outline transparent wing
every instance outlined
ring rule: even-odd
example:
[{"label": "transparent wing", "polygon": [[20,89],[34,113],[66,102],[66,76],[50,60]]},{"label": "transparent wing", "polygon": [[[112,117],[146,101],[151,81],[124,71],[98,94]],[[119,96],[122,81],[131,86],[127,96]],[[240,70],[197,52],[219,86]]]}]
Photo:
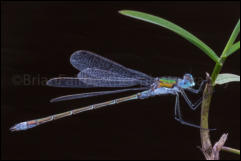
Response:
[{"label": "transparent wing", "polygon": [[107,87],[113,88],[118,87],[130,87],[138,85],[147,86],[149,86],[151,82],[146,81],[142,81],[130,78],[119,78],[111,77],[107,79],[93,78],[81,78],[63,77],[58,77],[60,78],[55,78],[48,80],[46,84],[49,86],[55,87],[72,88],[88,88]]},{"label": "transparent wing", "polygon": [[144,90],[149,89],[146,87],[142,87],[140,88],[136,88],[124,89],[111,91],[107,91],[93,92],[79,94],[67,95],[55,98],[50,100],[50,102],[56,102],[70,100],[83,98],[97,96],[109,94],[119,93],[129,91]]},{"label": "transparent wing", "polygon": [[128,78],[126,77],[114,72],[104,70],[96,68],[87,68],[79,72],[78,76],[76,77],[81,78],[85,77],[98,78],[108,78],[115,77],[124,78]]},{"label": "transparent wing", "polygon": [[80,70],[79,75],[78,73],[78,78],[68,77],[62,77],[50,79],[47,83],[48,86],[58,87],[77,88],[83,88],[106,87],[129,87],[137,85],[148,86],[153,83],[154,80],[155,79],[145,74],[125,67],[108,59],[87,51],[77,51],[73,53],[70,59],[71,64],[76,68]]},{"label": "transparent wing", "polygon": [[82,71],[87,68],[94,68],[109,71],[114,73],[118,73],[120,77],[136,78],[143,79],[153,79],[153,78],[141,72],[128,68],[125,67],[115,62],[101,56],[88,51],[80,50],[75,52],[71,55],[70,61],[73,66],[74,67],[80,71]]},{"label": "transparent wing", "polygon": [[86,84],[78,78],[68,77],[61,77],[57,78],[54,78],[47,81],[46,85],[54,87],[58,87],[71,88],[93,88],[96,86]]},{"label": "transparent wing", "polygon": [[83,83],[84,83],[90,86],[99,87],[130,87],[135,86],[140,84],[140,81],[135,79],[129,78],[119,78],[113,77],[111,78],[82,78],[84,79],[80,78]]},{"label": "transparent wing", "polygon": [[117,78],[113,77],[108,79],[92,78],[80,78],[64,77],[60,77],[58,78],[54,78],[47,81],[47,85],[50,86],[56,87],[73,88],[87,88],[106,87],[131,87],[136,85],[140,85],[140,81],[135,79],[127,78]]},{"label": "transparent wing", "polygon": [[[153,83],[154,80],[152,78],[151,80],[131,78],[123,77],[123,76],[113,72],[99,69],[93,68],[87,68],[78,73],[78,78],[79,78],[86,84],[92,85],[98,87],[129,87],[137,85],[147,86]],[[86,79],[87,78],[89,79]]]}]

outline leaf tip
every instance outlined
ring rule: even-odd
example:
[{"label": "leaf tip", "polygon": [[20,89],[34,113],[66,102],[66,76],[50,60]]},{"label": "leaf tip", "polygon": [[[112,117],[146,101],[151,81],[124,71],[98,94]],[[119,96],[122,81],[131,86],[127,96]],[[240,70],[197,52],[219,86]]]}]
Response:
[{"label": "leaf tip", "polygon": [[119,10],[118,13],[123,14],[125,15],[128,10]]}]

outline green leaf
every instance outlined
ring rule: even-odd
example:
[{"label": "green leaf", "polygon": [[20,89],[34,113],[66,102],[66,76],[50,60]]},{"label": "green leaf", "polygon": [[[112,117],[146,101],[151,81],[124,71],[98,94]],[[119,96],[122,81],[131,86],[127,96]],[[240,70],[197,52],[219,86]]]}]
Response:
[{"label": "green leaf", "polygon": [[227,57],[227,53],[229,53],[231,48],[233,47],[233,44],[238,36],[238,35],[240,31],[240,19],[239,19],[232,33],[231,34],[229,39],[221,55],[218,64],[217,62],[211,76],[211,79],[213,83],[211,84],[215,85],[215,81],[222,68],[223,65]]},{"label": "green leaf", "polygon": [[222,53],[221,57],[224,57],[228,55],[226,54],[228,54],[230,49],[233,45],[234,42],[238,36],[238,35],[240,31],[240,19],[239,19],[230,37]]},{"label": "green leaf", "polygon": [[120,10],[119,13],[127,16],[141,20],[158,25],[168,29],[176,33],[184,38],[199,48],[206,54],[214,61],[217,63],[219,59],[219,58],[213,50],[203,42],[195,36],[186,30],[179,26],[169,21],[159,17],[149,14],[137,11],[127,10]]},{"label": "green leaf", "polygon": [[236,42],[235,44],[233,44],[229,50],[226,55],[229,56],[235,52],[239,49],[240,49],[240,41]]},{"label": "green leaf", "polygon": [[223,73],[218,75],[216,80],[215,83],[216,84],[222,85],[223,84],[231,82],[240,82],[240,76],[238,75],[233,74],[229,73]]}]

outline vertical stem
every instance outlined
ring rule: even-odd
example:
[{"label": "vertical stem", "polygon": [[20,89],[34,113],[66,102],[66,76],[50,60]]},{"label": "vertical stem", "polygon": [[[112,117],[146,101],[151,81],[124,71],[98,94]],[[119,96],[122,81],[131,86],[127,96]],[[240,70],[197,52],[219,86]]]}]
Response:
[{"label": "vertical stem", "polygon": [[240,20],[238,20],[238,22],[235,27],[218,61],[216,64],[211,76],[211,79],[208,73],[206,78],[208,82],[203,93],[203,98],[201,110],[201,120],[200,124],[201,128],[200,133],[202,147],[202,151],[205,156],[206,160],[215,159],[219,159],[219,152],[222,148],[227,138],[227,134],[224,134],[216,144],[212,147],[211,141],[210,139],[208,127],[208,118],[210,105],[214,86],[215,86],[215,81],[222,68],[225,61],[228,55],[228,53],[233,44],[237,37],[240,31]]},{"label": "vertical stem", "polygon": [[214,68],[213,72],[211,76],[212,80],[212,84],[214,87],[216,79],[222,68],[222,65],[220,63],[216,63],[215,67]]},{"label": "vertical stem", "polygon": [[203,100],[201,108],[201,120],[200,127],[201,125],[200,134],[201,138],[202,150],[206,158],[206,159],[211,155],[212,151],[212,146],[211,141],[209,135],[208,125],[209,109],[211,101],[213,91],[212,82],[211,84],[211,79],[208,73],[205,74],[207,74],[206,78],[208,82],[207,83],[203,93]]}]

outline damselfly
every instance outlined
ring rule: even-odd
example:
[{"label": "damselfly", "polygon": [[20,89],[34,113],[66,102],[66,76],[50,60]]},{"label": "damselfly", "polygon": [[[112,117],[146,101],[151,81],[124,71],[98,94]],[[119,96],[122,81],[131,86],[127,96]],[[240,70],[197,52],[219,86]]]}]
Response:
[{"label": "damselfly", "polygon": [[185,125],[200,128],[200,126],[186,122],[182,118],[180,107],[179,95],[183,96],[184,99],[189,107],[194,111],[201,103],[201,98],[193,104],[187,96],[185,90],[189,91],[193,93],[197,94],[201,91],[202,87],[205,83],[203,80],[198,89],[194,89],[195,83],[193,78],[191,74],[184,74],[183,78],[173,77],[160,77],[154,78],[143,73],[123,66],[115,62],[101,56],[88,51],[79,50],[73,53],[70,58],[70,61],[73,66],[80,71],[76,77],[64,77],[54,78],[47,81],[48,86],[60,87],[79,88],[116,87],[115,88],[125,87],[129,87],[140,86],[135,88],[128,88],[109,91],[92,92],[79,94],[68,95],[55,98],[50,101],[53,102],[76,99],[109,94],[118,93],[129,91],[143,91],[126,97],[124,97],[84,107],[79,108],[65,112],[53,115],[38,119],[22,122],[17,124],[10,128],[11,131],[15,131],[26,130],[45,123],[65,117],[77,114],[82,112],[101,108],[106,106],[137,99],[145,99],[153,96],[160,95],[168,94],[175,95],[176,97],[174,112],[176,120]]}]

